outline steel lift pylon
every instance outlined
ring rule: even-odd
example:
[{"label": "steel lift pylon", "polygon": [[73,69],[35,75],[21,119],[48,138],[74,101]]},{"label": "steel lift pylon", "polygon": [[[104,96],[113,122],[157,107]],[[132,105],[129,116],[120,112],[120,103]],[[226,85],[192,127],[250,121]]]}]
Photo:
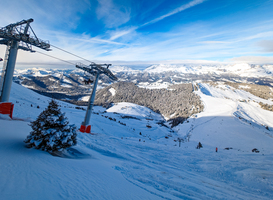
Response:
[{"label": "steel lift pylon", "polygon": [[[0,113],[5,114],[10,114],[5,112],[11,112],[10,116],[12,117],[13,104],[9,102],[8,103],[9,99],[11,88],[13,76],[17,55],[18,49],[25,50],[25,51],[36,52],[32,48],[33,45],[44,50],[49,51],[50,45],[48,41],[44,41],[38,38],[37,37],[30,25],[30,23],[34,21],[32,18],[27,20],[23,20],[14,24],[10,24],[0,29],[0,44],[7,46],[3,64],[3,68],[1,77],[0,82]],[[7,109],[9,106],[10,103],[10,109]]]},{"label": "steel lift pylon", "polygon": [[81,132],[86,133],[91,133],[91,125],[89,125],[90,120],[93,106],[95,98],[97,85],[98,84],[99,76],[102,74],[104,74],[114,81],[116,81],[118,80],[116,76],[108,69],[111,64],[97,64],[93,63],[88,66],[88,67],[84,65],[80,64],[77,64],[76,67],[77,68],[81,69],[95,76],[95,79],[91,95],[90,96],[88,103],[88,107],[86,113],[85,118],[81,125],[80,130]]}]

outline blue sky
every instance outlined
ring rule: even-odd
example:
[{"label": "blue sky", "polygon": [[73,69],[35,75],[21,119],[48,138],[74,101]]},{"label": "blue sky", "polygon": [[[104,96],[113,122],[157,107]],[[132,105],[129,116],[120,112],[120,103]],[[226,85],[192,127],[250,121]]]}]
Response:
[{"label": "blue sky", "polygon": [[[273,63],[273,0],[151,0],[38,0],[1,0],[1,16],[0,27],[25,19],[33,18],[35,22],[31,24],[38,37],[45,40],[49,40],[51,44],[72,52],[93,61],[103,62],[114,61],[137,63],[149,63],[228,62]],[[53,62],[54,60],[37,53],[33,54],[20,51],[18,55],[18,62],[23,62],[36,64],[41,63]],[[77,58],[54,49],[49,54],[67,60],[76,60]],[[0,57],[4,57],[5,47],[0,46]]]}]

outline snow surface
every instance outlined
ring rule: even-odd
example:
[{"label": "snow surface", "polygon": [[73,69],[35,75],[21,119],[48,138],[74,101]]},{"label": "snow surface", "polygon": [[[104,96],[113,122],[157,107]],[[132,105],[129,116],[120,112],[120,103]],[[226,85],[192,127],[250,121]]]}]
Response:
[{"label": "snow surface", "polygon": [[115,96],[116,92],[117,91],[113,88],[110,88],[109,91],[112,95],[113,96]]},{"label": "snow surface", "polygon": [[90,95],[86,95],[88,96],[84,96],[80,98],[79,97],[79,101],[87,101],[85,102],[89,101]]},{"label": "snow surface", "polygon": [[158,114],[154,112],[148,108],[131,103],[121,102],[122,103],[117,103],[113,106],[110,108],[106,110],[106,111],[110,113],[113,112],[113,113],[115,112],[121,114],[129,115],[142,118],[145,118],[157,120],[163,120],[163,119],[160,114]]},{"label": "snow surface", "polygon": [[62,87],[71,88],[73,86],[66,84],[61,84]]},{"label": "snow surface", "polygon": [[[49,98],[40,95],[17,84],[13,84],[11,94],[10,101],[15,103],[14,114],[14,120],[10,120],[7,116],[0,115],[0,154],[1,160],[0,167],[1,179],[0,183],[1,199],[147,199],[272,199],[273,193],[273,168],[272,129],[271,122],[264,119],[272,119],[272,112],[266,112],[253,103],[251,95],[237,92],[233,93],[227,90],[229,95],[235,95],[228,98],[217,88],[204,84],[200,84],[204,89],[197,91],[205,106],[205,111],[188,119],[186,123],[179,125],[173,132],[170,128],[157,124],[162,120],[161,116],[144,107],[128,103],[119,103],[108,109],[100,107],[94,107],[91,122],[93,135],[78,133],[78,143],[74,148],[75,156],[71,158],[63,158],[54,156],[39,150],[26,148],[23,141],[31,130],[28,122],[35,119],[48,104]],[[60,102],[62,112],[65,112],[70,122],[75,124],[79,127],[85,115],[85,111],[77,109],[71,104]],[[176,137],[188,136],[189,141],[179,144]],[[239,102],[241,93],[244,98],[248,98],[251,102]],[[203,144],[203,148],[195,149],[199,141]],[[252,148],[257,148],[261,153],[252,153]],[[268,131],[261,123],[271,125]],[[238,116],[238,112],[246,114]],[[224,149],[228,147],[233,147],[229,150]],[[215,152],[217,146],[219,151]]]},{"label": "snow surface", "polygon": [[61,80],[65,83],[67,83],[71,84],[72,82],[68,79],[65,77]]},{"label": "snow surface", "polygon": [[161,80],[154,83],[144,82],[139,83],[138,86],[138,87],[142,88],[151,89],[166,89],[172,84],[167,82],[162,82]]}]

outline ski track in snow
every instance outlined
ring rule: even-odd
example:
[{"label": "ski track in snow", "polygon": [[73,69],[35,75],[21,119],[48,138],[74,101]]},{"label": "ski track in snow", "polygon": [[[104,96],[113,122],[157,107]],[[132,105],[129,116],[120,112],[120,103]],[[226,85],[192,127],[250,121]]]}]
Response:
[{"label": "ski track in snow", "polygon": [[[233,154],[228,156],[226,164],[228,165],[230,161],[236,164],[227,171],[217,168],[215,170],[209,169],[210,173],[206,170],[202,170],[201,163],[202,167],[205,164],[209,168],[222,161],[220,156],[214,154],[208,157],[206,152],[191,153],[181,154],[181,151],[175,150],[173,151],[167,148],[161,147],[160,150],[157,146],[149,148],[135,145],[130,147],[126,144],[121,144],[116,140],[119,144],[112,143],[106,144],[106,139],[101,139],[96,141],[100,147],[92,147],[90,148],[106,156],[121,159],[122,163],[121,166],[116,166],[115,169],[122,172],[126,179],[142,188],[144,188],[153,194],[156,194],[167,199],[181,198],[184,199],[208,199],[213,198],[220,199],[224,197],[227,199],[245,199],[246,196],[249,199],[254,199],[259,198],[259,195],[251,194],[248,189],[243,189],[241,185],[228,181],[221,180],[223,174],[227,174],[228,173],[235,177],[229,177],[236,180],[236,177],[232,171],[236,171],[236,166],[239,161],[238,158],[232,159]],[[112,153],[108,152],[106,155],[103,148],[111,149]],[[215,172],[218,173],[219,180],[215,180]],[[170,158],[166,156],[166,151],[171,154]],[[103,144],[98,143],[98,141],[103,141]],[[207,159],[202,159],[202,154]],[[113,148],[113,146],[119,146],[119,148]],[[249,165],[247,161],[244,165]],[[222,168],[225,163],[221,163]],[[108,147],[112,145],[112,149]]]},{"label": "ski track in snow", "polygon": [[[205,105],[205,111],[188,120],[189,122],[176,127],[177,132],[171,133],[169,128],[161,127],[155,123],[161,118],[154,116],[157,120],[147,120],[147,115],[155,115],[147,109],[127,104],[134,107],[134,115],[140,119],[123,119],[120,114],[115,114],[118,108],[113,108],[105,113],[105,109],[98,107],[94,107],[96,114],[92,114],[91,121],[93,135],[78,133],[78,143],[75,149],[91,156],[83,159],[69,159],[54,157],[47,153],[39,150],[25,148],[23,141],[31,129],[26,122],[0,119],[0,160],[1,179],[0,184],[1,198],[6,199],[271,199],[273,194],[272,145],[272,139],[265,132],[273,133],[258,124],[260,110],[240,104],[234,100],[221,98],[221,91],[207,85],[203,85],[210,94],[209,96],[198,91]],[[19,101],[15,106],[15,117],[23,119],[35,119],[40,112],[46,107],[48,99],[18,86],[13,86],[12,101]],[[74,105],[61,102],[61,109],[65,111],[69,121],[79,125],[83,119],[85,112],[80,110],[76,110]],[[246,115],[251,121],[255,116],[251,110],[256,110],[256,126],[252,126],[236,117],[236,112],[241,116]],[[174,139],[183,135],[190,136],[189,141],[178,146]],[[260,150],[259,154],[250,152],[255,146]],[[20,89],[27,94],[29,98],[23,98],[20,94]],[[203,145],[202,149],[195,148],[200,140]],[[128,110],[120,110],[120,112],[129,115]],[[215,153],[215,147],[219,147],[219,152]],[[166,140],[165,135],[173,135]],[[233,147],[229,150],[224,150],[225,147]],[[147,125],[148,123],[152,128],[148,130]],[[116,118],[113,122],[109,117]],[[125,108],[122,103],[120,108]],[[40,110],[35,106],[40,105]],[[36,105],[30,108],[30,104]],[[118,121],[127,125],[122,125]]]}]

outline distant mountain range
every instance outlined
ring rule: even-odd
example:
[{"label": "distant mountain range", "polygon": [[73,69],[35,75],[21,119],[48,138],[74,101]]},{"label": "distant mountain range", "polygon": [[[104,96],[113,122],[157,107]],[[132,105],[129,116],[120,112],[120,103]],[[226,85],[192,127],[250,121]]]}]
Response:
[{"label": "distant mountain range", "polygon": [[[273,89],[273,65],[255,65],[245,64],[223,65],[161,65],[153,65],[143,70],[136,70],[126,66],[114,66],[109,69],[119,78],[118,82],[114,84],[107,76],[101,75],[98,88],[95,104],[110,107],[112,103],[125,102],[129,102],[148,107],[154,111],[160,113],[166,119],[172,120],[174,126],[185,120],[192,115],[201,112],[204,108],[199,97],[195,95],[194,90],[196,90],[197,83],[206,82],[214,83],[219,82],[227,82],[235,84],[230,86],[238,89],[242,88],[246,91],[265,99],[273,99],[272,93]],[[33,69],[16,70],[14,76],[14,81],[43,95],[51,97],[79,105],[86,105],[92,89],[92,85],[83,80],[93,79],[93,76],[79,69],[71,70],[67,70],[32,68]],[[260,104],[268,110],[272,110],[272,106],[268,104]],[[251,87],[247,84],[257,85],[261,87]]]},{"label": "distant mountain range", "polygon": [[273,65],[253,65],[245,63],[240,64],[218,65],[163,65],[155,65],[151,66],[144,70],[144,72],[153,73],[174,72],[186,74],[199,74],[197,75],[206,74],[215,74],[219,75],[230,74],[234,74],[239,75],[243,77],[263,77],[272,76],[273,72]]},{"label": "distant mountain range", "polygon": [[[199,65],[195,64],[167,65],[165,64],[153,65],[143,70],[135,70],[127,66],[113,66],[109,68],[119,79],[119,81],[125,81],[132,82],[139,86],[152,89],[157,88],[166,88],[170,85],[182,83],[189,83],[195,81],[225,81],[238,82],[253,83],[261,85],[273,86],[273,65],[252,65],[243,63],[245,64],[221,65]],[[36,68],[31,69],[15,70],[14,81],[24,86],[32,89],[41,93],[48,93],[54,96],[58,95],[58,99],[78,99],[90,93],[90,86],[84,84],[84,80],[91,79],[94,78],[80,69],[70,70],[48,69]],[[104,88],[113,82],[107,77],[101,74],[99,84],[99,88]]]}]

